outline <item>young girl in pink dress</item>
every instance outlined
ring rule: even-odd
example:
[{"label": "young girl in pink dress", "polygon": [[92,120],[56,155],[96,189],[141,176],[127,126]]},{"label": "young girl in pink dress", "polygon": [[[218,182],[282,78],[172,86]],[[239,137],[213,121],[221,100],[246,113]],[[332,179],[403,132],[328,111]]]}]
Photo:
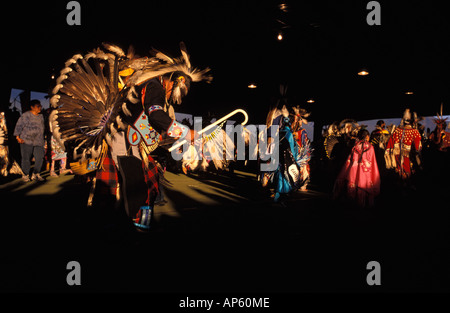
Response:
[{"label": "young girl in pink dress", "polygon": [[365,129],[358,132],[358,138],[347,160],[339,174],[335,183],[333,193],[333,198],[336,199],[344,196],[356,202],[361,207],[370,206],[374,206],[374,199],[380,192],[380,177],[373,146],[369,142],[370,136],[369,132]]}]

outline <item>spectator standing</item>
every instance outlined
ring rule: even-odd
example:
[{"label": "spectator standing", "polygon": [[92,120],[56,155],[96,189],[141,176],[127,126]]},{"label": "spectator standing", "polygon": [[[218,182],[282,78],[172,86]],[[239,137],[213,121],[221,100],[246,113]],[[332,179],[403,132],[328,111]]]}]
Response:
[{"label": "spectator standing", "polygon": [[34,169],[31,178],[31,180],[44,181],[40,174],[43,162],[45,152],[44,145],[44,118],[41,113],[42,107],[39,100],[32,100],[30,103],[30,110],[22,114],[22,115],[17,122],[14,133],[15,136],[20,145],[21,155],[22,159],[21,164],[22,170],[24,174],[21,179],[26,182],[30,181],[31,160],[32,156],[33,156],[35,160]]}]

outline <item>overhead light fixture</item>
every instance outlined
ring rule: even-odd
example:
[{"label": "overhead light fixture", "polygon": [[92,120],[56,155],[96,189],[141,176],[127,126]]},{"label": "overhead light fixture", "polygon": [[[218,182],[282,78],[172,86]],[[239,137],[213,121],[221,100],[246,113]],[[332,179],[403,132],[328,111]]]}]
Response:
[{"label": "overhead light fixture", "polygon": [[406,91],[405,93],[406,95],[410,95],[414,94],[413,91]]},{"label": "overhead light fixture", "polygon": [[314,99],[311,99],[307,100],[307,103],[313,103],[316,101]]},{"label": "overhead light fixture", "polygon": [[358,75],[361,76],[365,76],[369,75],[369,72],[366,70],[362,70],[358,72]]},{"label": "overhead light fixture", "polygon": [[252,83],[248,85],[248,88],[253,89],[258,87],[254,84]]},{"label": "overhead light fixture", "polygon": [[283,2],[278,5],[280,6],[278,6],[280,10],[284,12],[288,12],[288,5],[285,3]]},{"label": "overhead light fixture", "polygon": [[283,39],[283,35],[281,31],[278,33],[277,39],[280,41]]}]

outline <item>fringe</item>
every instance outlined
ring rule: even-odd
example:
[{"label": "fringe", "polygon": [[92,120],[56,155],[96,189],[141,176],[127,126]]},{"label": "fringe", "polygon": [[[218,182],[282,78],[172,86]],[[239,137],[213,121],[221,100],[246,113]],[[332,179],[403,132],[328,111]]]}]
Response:
[{"label": "fringe", "polygon": [[102,146],[100,154],[97,160],[96,167],[98,169],[103,169],[103,163],[104,159],[106,156],[108,152],[108,145],[104,139],[103,138],[102,145]]}]

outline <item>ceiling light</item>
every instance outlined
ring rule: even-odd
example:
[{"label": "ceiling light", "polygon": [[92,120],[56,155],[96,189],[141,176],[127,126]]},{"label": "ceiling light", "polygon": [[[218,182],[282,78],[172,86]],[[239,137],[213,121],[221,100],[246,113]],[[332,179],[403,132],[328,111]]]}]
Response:
[{"label": "ceiling light", "polygon": [[254,84],[252,82],[249,86],[248,84],[248,88],[253,89],[258,87]]},{"label": "ceiling light", "polygon": [[307,103],[313,103],[316,101],[314,99],[311,99],[307,100]]},{"label": "ceiling light", "polygon": [[277,38],[280,42],[283,38],[282,32],[279,32]]},{"label": "ceiling light", "polygon": [[280,3],[278,7],[279,7],[280,10],[284,12],[288,12],[288,5],[285,3]]},{"label": "ceiling light", "polygon": [[411,91],[406,91],[405,94],[407,95],[411,95],[414,93]]},{"label": "ceiling light", "polygon": [[361,76],[365,76],[369,75],[369,72],[366,70],[360,70],[362,71],[358,72],[358,75]]}]

